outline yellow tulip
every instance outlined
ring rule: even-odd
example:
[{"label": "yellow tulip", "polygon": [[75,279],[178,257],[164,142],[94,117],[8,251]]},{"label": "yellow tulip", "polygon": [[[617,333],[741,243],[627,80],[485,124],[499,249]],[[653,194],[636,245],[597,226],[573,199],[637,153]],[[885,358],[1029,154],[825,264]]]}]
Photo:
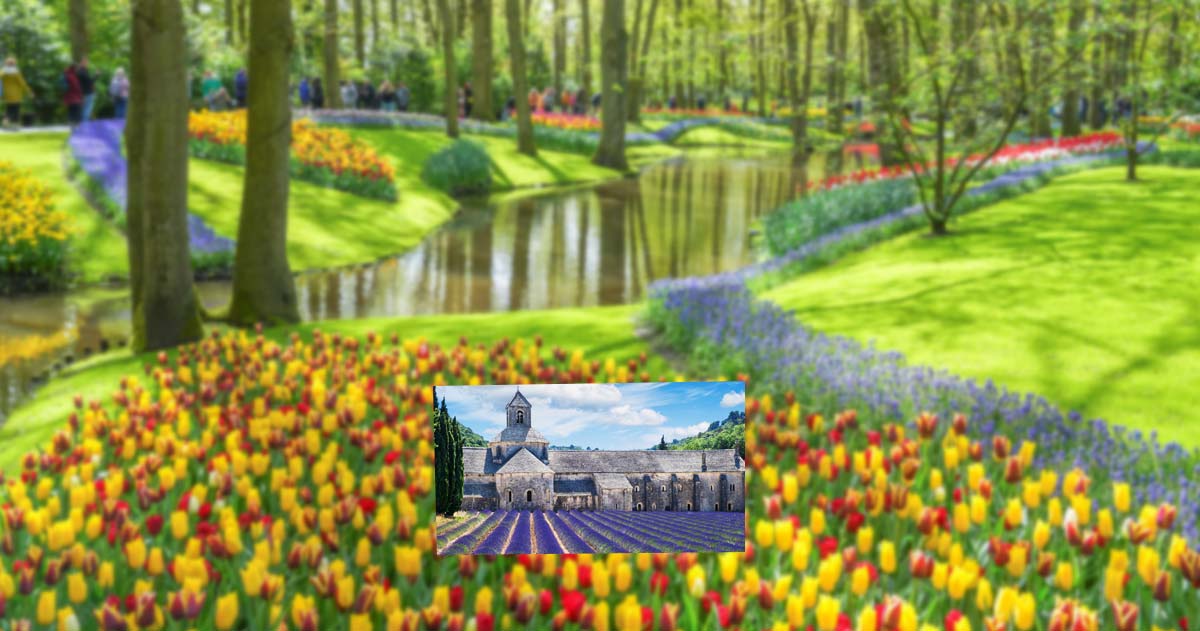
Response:
[{"label": "yellow tulip", "polygon": [[238,617],[238,595],[234,591],[218,598],[216,603],[215,626],[220,631],[225,631],[232,628]]},{"label": "yellow tulip", "polygon": [[736,552],[727,552],[719,554],[719,566],[721,578],[724,583],[731,583],[736,577],[742,553]]},{"label": "yellow tulip", "polygon": [[774,541],[775,547],[784,552],[789,552],[792,548],[794,540],[794,523],[789,519],[780,519],[775,522],[774,527]]},{"label": "yellow tulip", "polygon": [[891,574],[895,572],[897,568],[897,562],[895,546],[891,540],[886,540],[879,543],[879,559],[880,569],[887,574]]},{"label": "yellow tulip", "polygon": [[1072,589],[1074,584],[1074,570],[1073,565],[1069,562],[1060,562],[1057,567],[1055,578],[1055,583],[1058,588],[1063,591],[1068,591]]},{"label": "yellow tulip", "polygon": [[1123,513],[1129,512],[1131,505],[1131,489],[1129,483],[1119,482],[1114,482],[1113,487],[1114,503],[1114,507],[1118,512]]},{"label": "yellow tulip", "polygon": [[786,607],[786,612],[788,623],[794,628],[799,628],[803,625],[805,616],[805,607],[803,599],[800,595],[795,594],[791,594],[787,596]]},{"label": "yellow tulip", "polygon": [[[628,563],[622,563],[616,566],[615,579],[615,586],[618,592],[623,593],[629,590],[632,580],[632,572]],[[722,565],[722,576],[724,573],[724,565]],[[735,569],[736,572],[736,564]]]},{"label": "yellow tulip", "polygon": [[866,606],[860,613],[857,623],[856,631],[878,631],[878,615],[876,609],[871,606]]},{"label": "yellow tulip", "polygon": [[37,601],[36,614],[36,620],[39,625],[49,625],[55,622],[56,618],[56,590],[42,590]]},{"label": "yellow tulip", "polygon": [[1033,627],[1036,619],[1036,602],[1032,593],[1023,593],[1017,600],[1014,613],[1014,622],[1017,628],[1021,631],[1027,631]]},{"label": "yellow tulip", "polygon": [[835,631],[840,613],[840,601],[828,596],[822,595],[819,600],[816,611],[817,622],[818,628],[822,631]]}]

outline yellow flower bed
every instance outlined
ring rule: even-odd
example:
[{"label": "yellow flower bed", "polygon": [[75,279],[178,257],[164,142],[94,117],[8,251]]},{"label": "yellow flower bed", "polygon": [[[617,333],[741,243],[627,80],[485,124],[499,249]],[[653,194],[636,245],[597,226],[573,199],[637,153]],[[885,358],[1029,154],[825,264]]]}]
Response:
[{"label": "yellow flower bed", "polygon": [[[372,197],[395,198],[394,167],[369,145],[353,138],[343,130],[319,126],[308,119],[295,119],[292,123],[293,174],[302,179]],[[244,162],[244,149],[247,127],[247,118],[245,109],[226,112],[194,112],[190,114],[188,126],[194,152],[200,157],[239,163]]]},{"label": "yellow flower bed", "polygon": [[62,331],[47,335],[35,335],[16,337],[6,337],[0,336],[0,366],[17,361],[38,358],[61,349],[69,340]]},{"label": "yellow flower bed", "polygon": [[21,284],[39,284],[60,274],[65,254],[65,243],[69,234],[69,222],[67,214],[55,209],[53,192],[27,170],[19,169],[9,162],[0,161],[0,294],[17,279],[22,279]]}]

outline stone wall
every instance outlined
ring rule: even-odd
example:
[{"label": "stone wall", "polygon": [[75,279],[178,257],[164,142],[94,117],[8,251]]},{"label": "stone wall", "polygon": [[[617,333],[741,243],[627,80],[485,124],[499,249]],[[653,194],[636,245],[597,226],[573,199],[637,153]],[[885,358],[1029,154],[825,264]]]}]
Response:
[{"label": "stone wall", "polygon": [[592,494],[555,494],[554,510],[597,510],[596,496]]},{"label": "stone wall", "polygon": [[517,509],[522,510],[550,510],[553,506],[553,473],[535,473],[523,474],[496,474],[496,487],[499,497],[498,507],[505,510]]},{"label": "stone wall", "polygon": [[639,475],[630,475],[629,480],[634,487],[630,510],[659,511],[727,511],[741,512],[745,510],[744,477],[741,473],[725,472],[686,474],[667,474],[646,472]]}]

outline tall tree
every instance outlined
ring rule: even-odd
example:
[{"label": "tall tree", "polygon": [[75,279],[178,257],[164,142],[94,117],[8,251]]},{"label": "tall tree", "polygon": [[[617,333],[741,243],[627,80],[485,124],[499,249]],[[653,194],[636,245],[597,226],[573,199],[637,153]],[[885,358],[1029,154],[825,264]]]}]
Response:
[{"label": "tall tree", "polygon": [[131,5],[132,23],[130,60],[132,76],[126,144],[128,167],[127,231],[131,282],[133,345],[135,351],[163,349],[199,339],[203,334],[198,302],[193,286],[187,218],[188,145],[187,126],[188,104],[186,33],[180,0],[134,0]]},{"label": "tall tree", "polygon": [[380,40],[380,22],[378,0],[369,0],[370,6],[371,28],[371,47],[374,49],[378,44]]},{"label": "tall tree", "polygon": [[641,48],[637,56],[636,79],[632,76],[629,81],[630,87],[630,95],[628,105],[628,121],[635,122],[640,119],[640,110],[647,92],[648,76],[648,65],[647,60],[649,56],[653,35],[655,31],[655,21],[659,0],[651,0],[645,26]]},{"label": "tall tree", "polygon": [[[324,95],[327,106],[331,109],[340,109],[342,105],[339,87],[340,83],[338,9],[338,0],[325,0],[324,9],[324,36],[322,41],[323,55]],[[348,104],[351,108],[354,104]]]},{"label": "tall tree", "polygon": [[88,24],[88,0],[69,0],[68,11],[69,36],[72,61],[78,61],[88,54],[89,39]]},{"label": "tall tree", "polygon": [[[1095,130],[1101,129],[1106,125],[1103,103],[1109,79],[1105,61],[1108,37],[1101,28],[1095,28],[1095,36],[1091,38],[1091,69],[1088,118],[1090,126]],[[1104,0],[1093,0],[1093,22],[1098,25],[1103,23],[1105,13]]]},{"label": "tall tree", "polygon": [[766,47],[765,42],[767,26],[766,21],[766,0],[758,0],[757,22],[753,30],[752,47],[754,51],[756,61],[755,68],[755,96],[757,100],[757,112],[759,117],[765,117],[767,104],[766,85]]},{"label": "tall tree", "polygon": [[1030,15],[1031,25],[1031,45],[1030,82],[1036,87],[1031,99],[1030,116],[1030,132],[1032,137],[1044,138],[1052,135],[1050,116],[1050,84],[1041,80],[1040,75],[1049,69],[1053,59],[1052,43],[1054,34],[1054,4],[1050,2],[1043,2],[1034,6]]},{"label": "tall tree", "polygon": [[[1067,70],[1066,87],[1063,94],[1061,125],[1061,135],[1065,137],[1081,134],[1080,105],[1084,77],[1082,63],[1070,63]],[[1067,28],[1066,57],[1073,60],[1083,60],[1086,41],[1082,28],[1086,18],[1087,4],[1086,0],[1071,0]]]},{"label": "tall tree", "polygon": [[366,55],[365,48],[365,36],[364,13],[363,0],[352,0],[352,7],[354,36],[355,58],[358,65],[361,68],[365,66]]},{"label": "tall tree", "polygon": [[552,67],[552,86],[556,96],[561,102],[563,89],[563,77],[566,65],[566,28],[565,24],[566,18],[563,5],[563,0],[552,0],[552,52],[553,56]]},{"label": "tall tree", "polygon": [[398,36],[400,27],[399,0],[389,0],[390,14],[390,19],[393,35]]},{"label": "tall tree", "polygon": [[454,26],[448,4],[449,0],[437,0],[438,17],[442,26],[441,35],[443,57],[444,83],[444,104],[443,111],[446,121],[446,132],[448,137],[455,138],[459,136],[458,116],[457,81],[454,52],[454,38],[453,34]]},{"label": "tall tree", "polygon": [[816,21],[815,11],[808,0],[800,0],[805,30],[805,52],[802,79],[797,86],[798,44],[796,0],[783,0],[783,15],[787,57],[785,67],[787,90],[792,117],[791,127],[793,138],[793,166],[802,167],[807,160],[808,153],[807,130],[808,122],[807,111],[811,90],[811,84]]},{"label": "tall tree", "polygon": [[299,321],[295,287],[286,252],[291,143],[291,115],[289,81],[289,68],[294,45],[290,3],[274,0],[250,0],[249,75],[245,174],[238,232],[229,320],[241,325],[291,323]]},{"label": "tall tree", "polygon": [[[889,0],[859,0],[859,10],[862,17],[864,38],[863,44],[867,46],[867,59],[869,79],[867,83],[874,104],[893,103],[902,104],[904,98],[899,71],[894,30],[892,26],[898,19],[896,8]],[[899,163],[900,157],[889,142],[880,142],[880,160],[885,165],[892,166]],[[883,121],[879,121],[877,128],[883,131]],[[879,113],[885,112],[880,108]]]},{"label": "tall tree", "polygon": [[225,43],[231,46],[234,42],[235,20],[235,15],[234,0],[224,0]]},{"label": "tall tree", "polygon": [[492,80],[494,71],[492,25],[493,9],[491,0],[472,0],[472,29],[473,99],[472,118],[483,121],[491,121],[495,117],[492,93]]},{"label": "tall tree", "polygon": [[581,70],[580,74],[581,82],[581,92],[580,96],[584,101],[581,105],[586,109],[587,101],[592,93],[592,62],[591,55],[592,51],[590,11],[590,0],[580,0],[580,32],[582,52],[581,57]]},{"label": "tall tree", "polygon": [[602,53],[601,60],[602,126],[599,143],[592,163],[623,171],[628,168],[625,152],[626,107],[628,72],[628,34],[625,27],[625,9],[624,0],[605,0],[602,17],[601,30]]},{"label": "tall tree", "polygon": [[247,23],[247,0],[237,0],[237,36],[239,44],[245,44],[247,37],[248,24]]},{"label": "tall tree", "polygon": [[528,97],[528,78],[525,67],[525,55],[520,0],[506,0],[506,22],[509,45],[510,71],[512,78],[516,110],[518,151],[525,155],[536,156],[536,148],[534,140]]}]

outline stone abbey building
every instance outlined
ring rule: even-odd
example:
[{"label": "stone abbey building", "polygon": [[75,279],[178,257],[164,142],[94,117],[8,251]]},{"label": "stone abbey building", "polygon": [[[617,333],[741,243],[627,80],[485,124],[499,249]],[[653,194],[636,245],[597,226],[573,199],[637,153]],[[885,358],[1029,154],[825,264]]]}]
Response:
[{"label": "stone abbey building", "polygon": [[531,404],[518,390],[506,407],[506,427],[490,441],[488,447],[463,447],[464,471],[463,510],[552,509],[647,511],[745,511],[744,462],[735,450],[657,451],[580,451],[550,450],[548,441],[532,426]]}]

